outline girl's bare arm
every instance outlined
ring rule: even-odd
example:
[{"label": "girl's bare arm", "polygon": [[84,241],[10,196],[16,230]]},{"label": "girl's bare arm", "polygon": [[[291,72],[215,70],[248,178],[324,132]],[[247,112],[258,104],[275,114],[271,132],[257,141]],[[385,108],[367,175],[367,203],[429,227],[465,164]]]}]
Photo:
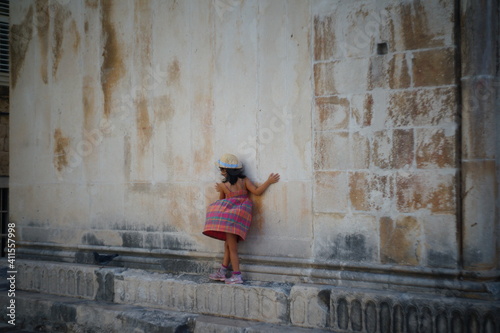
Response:
[{"label": "girl's bare arm", "polygon": [[271,173],[267,180],[264,183],[257,187],[248,179],[250,178],[245,178],[245,185],[248,191],[255,195],[259,196],[265,192],[265,191],[270,185],[278,182],[280,178],[280,175],[278,174]]}]

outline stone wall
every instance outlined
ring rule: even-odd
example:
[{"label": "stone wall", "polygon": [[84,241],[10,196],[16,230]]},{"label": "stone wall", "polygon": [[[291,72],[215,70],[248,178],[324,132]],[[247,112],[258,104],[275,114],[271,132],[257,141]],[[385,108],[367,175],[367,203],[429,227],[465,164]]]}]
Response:
[{"label": "stone wall", "polygon": [[456,44],[453,35],[455,17],[453,1],[411,1],[386,4],[358,2],[333,6],[331,2],[314,10],[314,66],[315,106],[313,115],[314,143],[314,244],[317,257],[327,260],[365,261],[386,264],[452,268],[457,266],[458,254],[457,213],[458,208],[457,175],[457,79],[455,75]]},{"label": "stone wall", "polygon": [[[201,235],[206,206],[217,198],[212,184],[220,178],[213,162],[224,152],[236,153],[243,161],[248,176],[258,184],[271,172],[279,172],[282,178],[261,197],[255,197],[254,221],[247,240],[240,245],[243,268],[250,278],[371,285],[386,284],[387,273],[395,274],[394,285],[433,289],[424,279],[436,279],[451,289],[460,287],[464,275],[478,293],[488,293],[487,288],[473,283],[491,282],[498,273],[498,264],[472,274],[462,271],[463,248],[460,109],[461,87],[457,5],[455,1],[225,1],[19,1],[11,3],[12,58],[11,117],[11,220],[17,224],[21,257],[87,262],[92,251],[122,253],[121,265],[206,272],[208,263],[221,256],[223,244]],[[496,240],[484,245],[488,253],[497,247]],[[484,231],[485,225],[478,219],[475,223]],[[492,236],[500,228],[496,220]]]}]

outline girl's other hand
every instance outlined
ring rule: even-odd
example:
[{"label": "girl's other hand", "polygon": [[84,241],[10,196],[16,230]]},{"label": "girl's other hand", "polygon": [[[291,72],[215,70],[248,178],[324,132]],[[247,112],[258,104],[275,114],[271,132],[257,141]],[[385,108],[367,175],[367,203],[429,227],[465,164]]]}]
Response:
[{"label": "girl's other hand", "polygon": [[280,175],[278,173],[274,174],[276,173],[272,173],[269,175],[268,182],[271,184],[277,183],[280,179]]},{"label": "girl's other hand", "polygon": [[220,187],[218,186],[221,184],[217,183],[215,185],[215,190],[220,193],[221,191]]}]

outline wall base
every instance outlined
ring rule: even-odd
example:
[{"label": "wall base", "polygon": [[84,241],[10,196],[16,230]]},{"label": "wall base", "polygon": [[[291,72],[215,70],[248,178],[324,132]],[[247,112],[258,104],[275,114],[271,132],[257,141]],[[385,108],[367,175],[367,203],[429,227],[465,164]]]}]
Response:
[{"label": "wall base", "polygon": [[[356,266],[340,263],[326,263],[290,258],[264,257],[241,255],[241,268],[248,280],[290,283],[306,283],[319,284],[345,288],[356,288],[400,292],[415,292],[434,295],[496,301],[500,301],[500,272],[475,272],[446,269],[432,269],[364,264]],[[96,264],[93,253],[120,255],[104,265],[111,267],[121,267],[176,274],[181,273],[206,275],[219,265],[221,257],[212,253],[181,251],[152,250],[87,246],[72,247],[54,246],[54,244],[22,243],[17,252],[20,258],[82,264]]]}]

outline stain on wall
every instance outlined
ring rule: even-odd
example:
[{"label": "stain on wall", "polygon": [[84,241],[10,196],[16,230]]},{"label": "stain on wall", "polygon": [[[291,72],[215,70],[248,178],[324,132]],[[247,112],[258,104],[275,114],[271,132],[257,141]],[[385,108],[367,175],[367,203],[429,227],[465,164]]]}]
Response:
[{"label": "stain on wall", "polygon": [[11,55],[11,80],[12,88],[15,88],[22,68],[25,60],[27,50],[33,35],[33,7],[30,5],[21,24],[13,24],[11,27],[10,37],[11,41],[10,51]]},{"label": "stain on wall", "polygon": [[373,249],[369,247],[366,240],[366,236],[360,233],[354,233],[350,234],[342,235],[337,235],[333,241],[330,245],[329,253],[324,249],[325,253],[321,253],[321,257],[337,260],[343,260],[360,262],[361,261],[368,261],[372,259],[373,255]]},{"label": "stain on wall", "polygon": [[61,173],[65,167],[68,166],[69,161],[68,158],[70,142],[70,138],[64,136],[61,129],[56,129],[53,136],[54,140],[54,147],[53,151],[54,155],[53,162],[55,168]]},{"label": "stain on wall", "polygon": [[36,0],[36,16],[35,20],[40,48],[40,71],[42,80],[46,85],[48,82],[48,49],[49,41],[50,19],[50,15],[48,3],[48,0]]},{"label": "stain on wall", "polygon": [[89,76],[85,76],[83,80],[83,85],[82,89],[83,89],[82,95],[83,101],[84,123],[84,129],[90,130],[94,127],[92,122],[94,117],[95,111],[95,101],[94,80]]},{"label": "stain on wall", "polygon": [[150,121],[148,109],[149,109],[148,100],[145,96],[141,94],[138,98],[136,105],[136,125],[139,141],[138,152],[143,152],[147,147],[151,139],[153,132],[153,127]]},{"label": "stain on wall", "polygon": [[113,15],[114,1],[110,0],[101,0],[101,12],[102,16],[101,20],[104,45],[103,50],[103,59],[101,67],[101,84],[104,96],[104,115],[108,118],[112,111],[112,103],[114,90],[117,83],[125,74],[125,66],[123,61],[121,44],[113,22]]},{"label": "stain on wall", "polygon": [[149,1],[135,1],[134,22],[135,38],[137,47],[135,61],[137,65],[141,89],[137,89],[135,105],[136,109],[136,127],[138,138],[138,142],[137,151],[139,155],[143,155],[148,148],[153,134],[153,124],[150,118],[150,106],[149,93],[152,91],[147,82],[150,78],[151,74],[148,70],[151,66],[151,45],[152,27],[151,23],[152,19],[150,5]]},{"label": "stain on wall", "polygon": [[178,84],[178,83],[180,79],[181,71],[179,61],[176,59],[170,63],[168,69],[168,84]]},{"label": "stain on wall", "polygon": [[65,33],[65,22],[69,16],[69,12],[60,5],[56,5],[49,8],[53,11],[54,22],[52,35],[52,54],[53,58],[52,69],[52,74],[55,78],[56,76],[59,64],[64,50],[62,46]]}]

